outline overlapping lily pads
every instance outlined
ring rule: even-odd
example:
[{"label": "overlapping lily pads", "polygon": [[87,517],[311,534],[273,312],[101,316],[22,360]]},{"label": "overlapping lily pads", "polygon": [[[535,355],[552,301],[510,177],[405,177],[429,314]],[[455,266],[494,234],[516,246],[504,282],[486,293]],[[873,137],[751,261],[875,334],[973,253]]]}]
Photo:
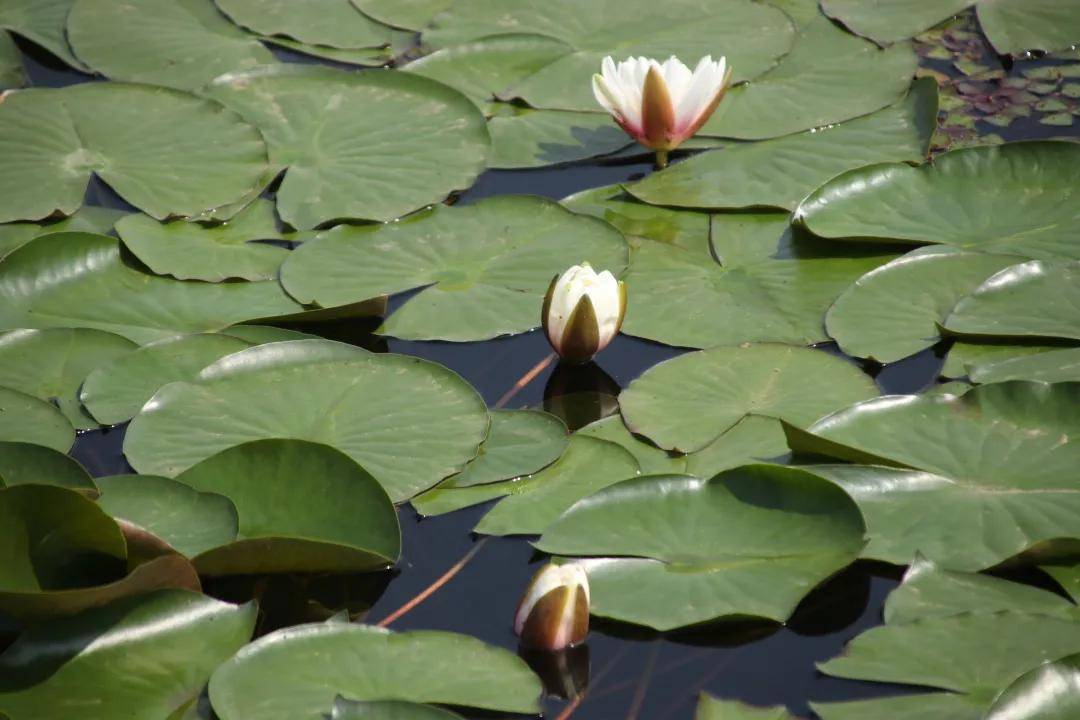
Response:
[{"label": "overlapping lily pads", "polygon": [[[284,36],[311,45],[319,45],[342,49],[374,48],[390,44],[391,29],[362,14],[347,0],[308,0],[301,4],[276,0],[213,0],[222,11],[237,24],[261,35]],[[239,70],[246,69],[238,66],[227,69]]]},{"label": "overlapping lily pads", "polygon": [[1077,434],[1079,419],[1075,411],[1080,393],[1080,384],[1011,382],[977,386],[962,394],[944,392],[924,395],[886,396],[856,404],[819,421],[804,431],[788,426],[788,438],[792,449],[868,464],[809,468],[841,484],[860,506],[866,519],[870,541],[863,555],[901,564],[908,563],[917,551],[946,568],[964,570],[989,568],[1035,547],[1047,555],[1068,550],[1053,543],[1080,536],[1080,494],[1076,489],[1080,448],[1069,439]]},{"label": "overlapping lily pads", "polygon": [[197,216],[235,202],[257,190],[267,168],[267,148],[256,129],[216,103],[167,88],[121,83],[88,83],[60,89],[33,88],[16,92],[0,103],[0,152],[6,159],[0,170],[0,222],[44,219],[56,212],[71,214],[81,206],[91,173],[101,178],[127,201],[159,220],[172,216]]},{"label": "overlapping lily pads", "polygon": [[84,206],[71,215],[55,222],[44,224],[19,222],[0,225],[0,260],[11,252],[38,236],[58,232],[82,232],[106,234],[112,230],[116,222],[129,213],[124,211],[101,207]]},{"label": "overlapping lily pads", "polygon": [[766,207],[792,209],[811,191],[839,173],[875,162],[896,161],[919,162],[926,157],[937,114],[937,87],[933,79],[916,80],[906,97],[893,105],[866,116],[822,130],[811,131],[757,143],[731,146],[703,153],[625,187],[629,193],[646,203],[677,207],[723,209]]},{"label": "overlapping lily pads", "polygon": [[24,484],[34,484],[55,485],[79,491],[91,496],[98,495],[98,488],[85,469],[73,458],[49,447],[28,443],[0,441],[0,487]]},{"label": "overlapping lily pads", "polygon": [[503,481],[531,474],[541,470],[557,460],[563,453],[568,443],[565,425],[557,418],[547,413],[534,410],[496,410],[491,412],[491,425],[489,435],[480,448],[476,457],[458,474],[447,480],[447,486],[466,487]]},{"label": "overlapping lily pads", "polygon": [[0,386],[0,441],[27,443],[45,446],[66,453],[74,443],[75,431],[71,424],[55,405],[19,391]]},{"label": "overlapping lily pads", "polygon": [[540,682],[523,661],[506,650],[489,646],[470,636],[430,631],[396,633],[365,625],[339,623],[296,626],[267,635],[244,648],[214,672],[208,690],[214,711],[223,720],[257,717],[267,720],[318,720],[326,716],[338,695],[354,700],[381,700],[389,698],[418,703],[434,703],[526,714],[539,714]]},{"label": "overlapping lily pads", "polygon": [[997,697],[986,716],[986,720],[1007,720],[1021,716],[1029,720],[1060,720],[1080,713],[1080,653],[1039,665],[1018,678]]},{"label": "overlapping lily pads", "polygon": [[359,349],[316,341],[295,341],[259,346],[228,356],[204,369],[192,382],[174,382],[162,387],[133,420],[125,438],[125,453],[132,466],[141,473],[175,476],[207,457],[239,443],[266,438],[293,438],[328,444],[346,453],[375,477],[395,501],[403,501],[461,469],[474,455],[488,431],[488,413],[481,398],[465,381],[447,369],[425,360],[395,355],[370,355]]},{"label": "overlapping lily pads", "polygon": [[352,0],[352,3],[366,15],[385,24],[400,28],[411,30],[419,30],[423,27],[436,15],[452,5],[452,0],[414,0],[404,3],[399,0]]},{"label": "overlapping lily pads", "polygon": [[65,21],[75,0],[7,0],[0,9],[0,27],[4,28],[28,39],[47,50],[68,65],[79,70],[87,70],[82,62],[74,56],[65,36]]},{"label": "overlapping lily pads", "polygon": [[728,701],[715,698],[702,692],[695,714],[694,720],[798,720],[790,715],[784,707],[775,707],[767,708],[750,706],[737,701]]},{"label": "overlapping lily pads", "polygon": [[1080,348],[1061,348],[1038,353],[968,366],[967,371],[972,382],[979,383],[1005,382],[1012,380],[1028,380],[1044,382],[1059,382],[1080,381]]},{"label": "overlapping lily pads", "polygon": [[618,274],[626,264],[628,249],[620,234],[611,226],[592,218],[575,215],[553,202],[534,197],[499,197],[463,207],[439,207],[403,222],[374,227],[341,226],[294,250],[281,270],[281,283],[293,297],[326,307],[424,287],[386,320],[379,332],[404,339],[478,340],[527,331],[539,325],[542,298],[553,276],[583,261]]},{"label": "overlapping lily pads", "polygon": [[1075,168],[1080,159],[1080,144],[1057,141],[1030,141],[955,150],[939,156],[931,163],[915,167],[901,163],[871,165],[846,172],[830,180],[808,196],[797,208],[795,220],[819,236],[856,241],[880,239],[919,243],[941,243],[972,250],[1047,259],[1080,257],[1076,222],[1080,216],[1080,195],[1075,182]]},{"label": "overlapping lily pads", "polygon": [[350,701],[339,696],[335,701],[329,720],[460,720],[461,716],[435,706],[391,700],[385,701]]},{"label": "overlapping lily pads", "polygon": [[863,521],[855,504],[837,487],[800,470],[768,465],[748,465],[705,480],[683,476],[651,476],[620,483],[582,500],[547,527],[536,546],[547,552],[560,555],[609,557],[581,561],[590,578],[592,613],[665,630],[727,617],[759,616],[783,622],[812,588],[856,558],[863,544]]},{"label": "overlapping lily pads", "polygon": [[[649,205],[638,201],[623,191],[622,186],[616,185],[585,190],[560,200],[564,206],[577,213],[592,215],[604,220],[620,230],[634,247],[640,246],[643,239],[674,246],[709,257],[710,216],[704,213],[685,210],[677,210]],[[771,213],[745,217],[760,218],[763,224],[775,224],[777,228],[774,237],[782,234],[786,224],[779,213]]]},{"label": "overlapping lily pads", "polygon": [[490,141],[482,115],[468,99],[444,85],[415,75],[390,71],[355,73],[311,66],[274,65],[221,76],[203,91],[233,109],[261,130],[268,144],[272,165],[286,174],[277,192],[277,208],[282,219],[297,229],[309,229],[324,223],[345,218],[388,221],[445,198],[452,191],[468,187],[484,167]]},{"label": "overlapping lily pads", "polygon": [[26,84],[26,75],[22,63],[21,55],[10,34],[0,29],[0,92],[7,89],[21,87]]}]

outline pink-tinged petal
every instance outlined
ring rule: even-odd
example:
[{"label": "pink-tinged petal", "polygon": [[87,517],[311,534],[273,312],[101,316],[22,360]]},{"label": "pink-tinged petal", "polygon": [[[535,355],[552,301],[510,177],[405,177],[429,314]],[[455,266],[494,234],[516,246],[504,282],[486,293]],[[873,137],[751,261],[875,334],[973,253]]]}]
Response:
[{"label": "pink-tinged petal", "polygon": [[692,137],[711,116],[725,96],[730,84],[732,74],[730,67],[726,72],[720,85],[715,94],[706,106],[702,108],[698,114],[690,121],[689,125],[680,131],[678,135],[680,143],[687,138]]}]

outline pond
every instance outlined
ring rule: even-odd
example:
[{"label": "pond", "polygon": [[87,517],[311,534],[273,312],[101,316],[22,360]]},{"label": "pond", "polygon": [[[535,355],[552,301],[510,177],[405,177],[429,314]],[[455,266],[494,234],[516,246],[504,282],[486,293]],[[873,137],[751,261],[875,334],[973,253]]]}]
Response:
[{"label": "pond", "polygon": [[[89,718],[287,717],[340,694],[355,700],[399,699],[450,707],[463,718],[525,717],[531,678],[462,639],[391,647],[337,644],[290,651],[284,628],[328,621],[458,633],[519,655],[543,682],[542,717],[576,720],[694,718],[1063,718],[1080,705],[1076,684],[1052,697],[1042,672],[1080,678],[1077,465],[1080,212],[1080,82],[1075,11],[1046,0],[1048,24],[1008,2],[912,3],[716,2],[735,18],[762,24],[754,42],[723,29],[743,64],[720,111],[663,171],[566,82],[603,47],[618,45],[592,15],[611,5],[506,3],[503,30],[492,30],[492,2],[305,2],[288,11],[257,0],[148,1],[141,27],[112,0],[51,2],[67,16],[67,36],[15,2],[0,14],[28,88],[101,87],[39,110],[9,94],[0,142],[6,153],[64,142],[61,105],[87,154],[21,177],[0,171],[0,220],[42,221],[27,208],[110,208],[131,215],[115,228],[125,248],[79,224],[35,231],[0,250],[0,384],[55,403],[79,431],[68,453],[100,484],[103,518],[152,517],[181,542],[212,549],[219,516],[249,512],[302,538],[307,491],[340,535],[378,544],[354,527],[389,522],[375,507],[395,501],[401,546],[368,552],[367,567],[327,541],[190,552],[203,593],[222,602],[259,604],[249,637],[220,606],[131,611],[137,592],[74,616],[56,596],[105,585],[165,557],[153,532],[127,532],[126,569],[100,565],[101,536],[79,554],[72,522],[8,504],[5,523],[56,523],[56,537],[30,552],[8,536],[13,566],[28,554],[34,591],[14,572],[0,584],[0,719],[71,717],[92,701]],[[505,287],[481,300],[460,300],[491,264],[550,280],[548,252],[564,268],[588,252],[622,268],[630,303],[624,332],[586,365],[559,363],[537,322],[541,287],[523,310]],[[618,570],[588,565],[596,606],[586,644],[556,653],[518,647],[513,612],[531,578],[553,556],[606,557]],[[548,459],[485,484],[431,490],[449,466],[476,416],[467,385],[493,410],[543,410],[563,420],[573,439],[530,429],[509,464],[556,445]],[[377,79],[343,125],[304,135],[303,117],[352,102],[346,74],[400,73],[411,65],[428,102],[485,116],[500,167],[477,167],[475,137],[397,96],[396,80]],[[162,218],[201,200],[185,190],[205,172],[207,188],[248,187],[248,235],[168,246]],[[216,328],[222,349],[208,349],[199,392],[160,392],[149,365],[117,365],[137,347]],[[306,415],[325,437],[372,436],[367,470],[337,469],[343,455],[268,439],[213,466],[215,452],[253,439],[289,437]],[[0,410],[0,497],[56,463],[17,447]],[[678,2],[657,46],[703,56],[713,19],[691,31],[703,3]],[[251,136],[177,100],[198,88],[260,129],[271,149],[252,181]],[[4,354],[19,328],[110,330],[115,341],[65,339]],[[447,718],[427,707],[353,708],[342,702],[333,718]],[[122,633],[94,636],[145,611],[146,643],[108,660]],[[147,500],[117,477],[139,473],[204,493],[197,502],[176,489]],[[522,235],[517,268],[473,241],[502,228]],[[394,153],[348,162],[350,138],[396,136]],[[528,477],[590,485],[565,501],[532,492]],[[701,577],[764,558],[784,564],[709,586]],[[217,629],[147,629],[185,615],[222,613]],[[252,637],[281,638],[254,662],[222,664]],[[227,325],[254,320],[298,333],[225,336]],[[454,371],[403,361],[384,374],[365,351],[421,358]],[[629,47],[647,47],[648,25],[609,29]],[[1001,300],[990,280],[1046,279]],[[534,196],[562,202],[568,208],[613,224],[601,232]],[[462,261],[428,245],[443,232],[471,253]],[[733,516],[700,533],[695,520],[715,503]],[[364,365],[374,374],[358,395],[341,369]],[[942,158],[939,176],[905,176],[924,156]],[[311,358],[252,354],[276,339]],[[175,88],[143,97],[102,78]],[[144,278],[221,289],[204,299]],[[71,175],[88,182],[84,198],[55,191]],[[340,572],[294,573],[297,561],[340,565]],[[700,694],[785,711],[699,703]],[[872,397],[910,395],[910,415]],[[243,488],[220,481],[247,472],[266,483]],[[43,495],[25,506],[65,508],[70,499]],[[993,627],[1003,627],[998,654],[981,650]],[[729,495],[714,498],[706,481],[718,474]],[[101,273],[64,297],[64,282]],[[620,531],[637,524],[655,534],[642,539]],[[382,244],[365,220],[386,220]],[[1015,695],[1040,701],[1019,715]],[[142,690],[116,674],[149,677]],[[145,307],[141,286],[162,288]],[[532,233],[557,249],[534,250]],[[954,498],[941,485],[974,490]]]}]

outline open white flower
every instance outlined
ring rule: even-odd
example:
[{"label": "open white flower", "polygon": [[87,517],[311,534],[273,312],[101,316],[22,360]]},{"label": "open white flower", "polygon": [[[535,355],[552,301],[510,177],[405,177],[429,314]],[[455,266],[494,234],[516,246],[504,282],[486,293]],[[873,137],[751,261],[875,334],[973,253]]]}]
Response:
[{"label": "open white flower", "polygon": [[608,271],[596,273],[587,262],[572,267],[552,280],[545,298],[542,310],[542,323],[550,343],[563,360],[572,363],[585,363],[608,345],[621,328],[626,308],[626,287]]},{"label": "open white flower", "polygon": [[548,564],[536,574],[525,591],[515,614],[514,630],[525,646],[547,650],[559,650],[582,643],[588,635],[590,594],[587,576],[580,565],[571,563],[562,565]]},{"label": "open white flower", "polygon": [[731,69],[727,67],[726,57],[714,62],[709,55],[701,59],[693,72],[674,56],[662,63],[645,57],[631,58],[616,64],[609,55],[603,60],[600,74],[593,75],[593,91],[597,100],[629,135],[644,146],[657,151],[659,164],[666,164],[666,154],[694,134],[710,117],[724,96],[731,80]]}]

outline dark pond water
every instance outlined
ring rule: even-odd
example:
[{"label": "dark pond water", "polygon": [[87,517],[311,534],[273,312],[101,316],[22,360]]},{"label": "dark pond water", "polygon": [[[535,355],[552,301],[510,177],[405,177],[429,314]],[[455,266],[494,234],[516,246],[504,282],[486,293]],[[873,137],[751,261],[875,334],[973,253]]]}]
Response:
[{"label": "dark pond water", "polygon": [[[563,720],[570,695],[589,688],[572,716],[578,720],[691,718],[699,691],[760,705],[781,704],[808,718],[810,701],[831,701],[900,693],[907,689],[829,678],[816,672],[815,663],[837,655],[849,639],[880,622],[884,598],[900,579],[901,567],[859,562],[807,597],[786,627],[768,623],[724,624],[692,632],[663,635],[627,626],[595,623],[587,647],[533,665],[549,684],[544,716]],[[482,506],[435,518],[421,519],[407,506],[400,509],[404,538],[402,559],[393,573],[347,577],[231,578],[208,585],[207,592],[236,602],[258,596],[262,610],[259,633],[300,622],[324,619],[345,608],[355,620],[380,621],[422,591],[467,554],[476,551],[464,568],[434,595],[392,624],[393,629],[441,629],[469,634],[512,650],[518,645],[511,629],[512,613],[526,583],[542,560],[524,539],[480,539],[469,532],[488,507]],[[371,327],[357,322],[305,327],[305,331],[383,351],[404,353],[435,360],[460,373],[493,405],[550,351],[539,332],[482,343],[458,344],[389,340],[370,335]],[[596,418],[600,407],[615,410],[610,398],[651,365],[685,351],[621,336],[591,365],[572,369],[548,367],[509,400],[506,407],[570,408],[580,416]],[[527,171],[488,171],[457,200],[463,204],[498,194],[528,193],[557,199],[583,189],[633,179],[652,170],[649,163],[623,161],[587,163]],[[947,348],[940,346],[884,368],[864,366],[886,393],[916,392],[935,383]],[[72,453],[96,476],[132,472],[121,452],[124,427],[81,434]],[[56,86],[93,80],[61,66],[25,42],[21,44],[33,85]],[[1040,125],[1035,118],[1022,118],[1007,130],[988,126],[979,129],[1013,139],[1075,135],[1077,131]],[[125,208],[125,204],[107,187],[94,180],[88,191],[87,204]],[[984,52],[983,62],[1013,75],[1047,61],[1029,61],[1012,68]],[[946,73],[956,73],[947,61],[927,60],[924,65]],[[839,355],[833,345],[821,349]]]}]

